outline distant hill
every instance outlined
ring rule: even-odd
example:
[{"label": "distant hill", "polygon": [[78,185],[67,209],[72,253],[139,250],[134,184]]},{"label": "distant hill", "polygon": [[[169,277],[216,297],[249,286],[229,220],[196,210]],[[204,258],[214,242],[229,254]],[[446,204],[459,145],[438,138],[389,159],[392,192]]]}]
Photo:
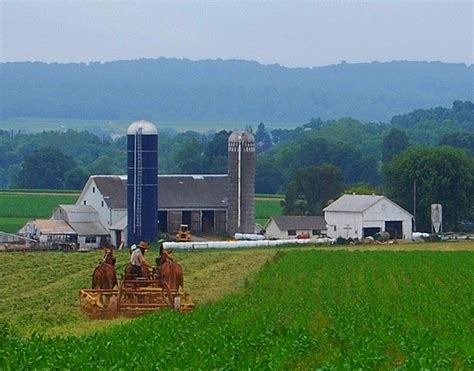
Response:
[{"label": "distant hill", "polygon": [[405,62],[342,64],[316,68],[288,68],[277,65],[263,65],[256,62],[236,60],[208,60],[196,61],[160,58],[83,64],[67,64],[31,62],[0,63],[0,119],[19,117],[131,120],[142,117],[158,121],[187,120],[197,121],[226,120],[265,122],[307,121],[312,117],[320,117],[325,120],[349,116],[365,121],[388,121],[395,115],[419,109],[441,106],[449,107],[456,100],[474,100],[474,66],[433,62]]}]

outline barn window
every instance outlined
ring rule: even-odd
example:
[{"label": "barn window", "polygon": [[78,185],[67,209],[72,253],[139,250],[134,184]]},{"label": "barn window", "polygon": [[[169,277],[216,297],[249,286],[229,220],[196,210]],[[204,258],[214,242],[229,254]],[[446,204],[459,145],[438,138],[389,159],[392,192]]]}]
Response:
[{"label": "barn window", "polygon": [[296,236],[296,230],[288,230],[288,236]]},{"label": "barn window", "polygon": [[338,230],[337,229],[336,225],[334,225],[334,231]]},{"label": "barn window", "polygon": [[320,235],[321,233],[321,231],[316,229],[313,229],[312,231],[312,235]]},{"label": "barn window", "polygon": [[93,193],[95,193],[95,187],[93,187],[92,190]]},{"label": "barn window", "polygon": [[86,205],[86,200],[85,201],[84,199],[83,204]]},{"label": "barn window", "polygon": [[101,201],[101,206],[104,207],[104,201]]},{"label": "barn window", "polygon": [[85,243],[96,243],[96,237],[94,236],[87,236],[85,239]]}]

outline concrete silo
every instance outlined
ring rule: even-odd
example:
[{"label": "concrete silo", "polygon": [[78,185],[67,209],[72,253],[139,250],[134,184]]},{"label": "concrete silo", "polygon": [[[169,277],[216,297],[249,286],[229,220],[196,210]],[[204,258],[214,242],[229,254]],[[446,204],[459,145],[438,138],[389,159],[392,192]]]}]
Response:
[{"label": "concrete silo", "polygon": [[228,230],[230,234],[238,233],[254,233],[255,227],[255,147],[255,139],[251,133],[244,131],[234,131],[230,136],[228,140],[228,171],[229,185],[228,208]]},{"label": "concrete silo", "polygon": [[158,210],[158,201],[157,196],[158,186],[157,182],[158,168],[158,131],[154,124],[141,120],[131,124],[127,131],[127,209],[128,213],[127,244],[131,245],[142,240],[151,241],[156,240],[157,234]]}]

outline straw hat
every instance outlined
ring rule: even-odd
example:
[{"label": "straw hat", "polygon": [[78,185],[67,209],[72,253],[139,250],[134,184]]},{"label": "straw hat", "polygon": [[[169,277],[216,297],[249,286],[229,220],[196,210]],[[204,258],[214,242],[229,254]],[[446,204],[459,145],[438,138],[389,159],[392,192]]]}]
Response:
[{"label": "straw hat", "polygon": [[138,245],[138,247],[144,249],[148,249],[149,247],[148,243],[144,241],[140,241]]}]

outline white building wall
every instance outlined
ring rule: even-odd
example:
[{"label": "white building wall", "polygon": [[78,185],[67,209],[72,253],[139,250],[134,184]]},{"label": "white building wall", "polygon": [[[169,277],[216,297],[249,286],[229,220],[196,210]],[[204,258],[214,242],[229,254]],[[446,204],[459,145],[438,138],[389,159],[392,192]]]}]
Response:
[{"label": "white building wall", "polygon": [[[284,240],[292,239],[296,239],[298,235],[308,234],[310,238],[317,237],[312,235],[312,230],[304,229],[296,229],[296,235],[288,235],[288,230],[281,230],[277,225],[273,219],[269,223],[266,228],[265,239],[286,239]],[[325,235],[326,230],[321,230],[321,235]]]},{"label": "white building wall", "polygon": [[89,205],[93,207],[97,210],[99,216],[99,220],[104,227],[108,229],[114,222],[111,221],[112,217],[112,213],[104,199],[103,195],[99,191],[98,187],[97,187],[93,178],[90,178],[82,192],[76,204],[79,205]]},{"label": "white building wall", "polygon": [[266,239],[286,239],[287,237],[287,231],[281,231],[273,220],[272,219],[268,225],[267,224],[266,230],[266,234],[265,232]]},{"label": "white building wall", "polygon": [[344,238],[361,238],[363,225],[362,218],[362,213],[354,212],[330,211],[325,211],[325,214],[324,214],[327,225],[327,233],[328,237],[333,238],[343,237]]},{"label": "white building wall", "polygon": [[402,221],[402,227],[404,239],[412,239],[412,216],[405,210],[385,197],[363,212],[364,223],[363,227],[380,227],[383,232],[385,229],[385,221]]}]

